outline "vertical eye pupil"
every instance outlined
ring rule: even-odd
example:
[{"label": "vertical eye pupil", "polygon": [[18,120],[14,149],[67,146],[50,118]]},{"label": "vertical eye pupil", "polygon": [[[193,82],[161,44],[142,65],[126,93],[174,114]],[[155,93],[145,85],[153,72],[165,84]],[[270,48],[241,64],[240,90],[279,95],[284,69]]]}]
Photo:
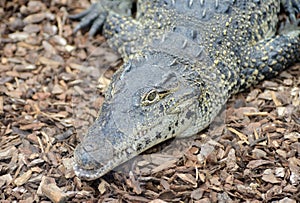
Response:
[{"label": "vertical eye pupil", "polygon": [[154,92],[150,92],[148,95],[147,100],[150,101],[154,101],[156,97],[157,93],[153,91]]}]

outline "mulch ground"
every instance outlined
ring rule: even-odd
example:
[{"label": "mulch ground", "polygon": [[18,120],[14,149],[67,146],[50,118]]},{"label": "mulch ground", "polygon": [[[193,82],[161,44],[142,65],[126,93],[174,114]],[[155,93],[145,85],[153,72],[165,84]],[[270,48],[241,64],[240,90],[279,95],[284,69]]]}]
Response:
[{"label": "mulch ground", "polygon": [[132,160],[100,179],[93,181],[82,181],[74,175],[71,165],[74,148],[79,143],[87,128],[94,120],[104,99],[103,94],[113,73],[122,63],[121,59],[109,49],[103,37],[99,35],[89,40],[87,33],[72,35],[72,30],[77,23],[68,19],[68,13],[77,13],[88,7],[89,1],[55,0],[32,1],[22,0],[0,1],[0,120],[0,202],[65,202],[150,202],[154,203],[174,202],[300,202],[300,66],[295,65],[272,80],[266,81],[247,91],[234,96],[209,128],[190,139],[169,141]]}]

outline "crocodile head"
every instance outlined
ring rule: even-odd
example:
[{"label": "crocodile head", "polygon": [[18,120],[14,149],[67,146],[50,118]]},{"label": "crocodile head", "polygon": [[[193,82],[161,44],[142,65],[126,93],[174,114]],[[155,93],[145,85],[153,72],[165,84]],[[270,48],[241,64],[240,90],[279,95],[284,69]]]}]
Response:
[{"label": "crocodile head", "polygon": [[[77,147],[74,154],[75,160],[75,171],[76,175],[84,179],[92,180],[100,177],[117,166],[153,146],[172,137],[179,136],[183,137],[193,135],[208,125],[211,119],[209,111],[210,105],[209,99],[211,95],[201,80],[199,82],[200,75],[195,71],[191,71],[190,65],[182,61],[175,60],[175,57],[161,52],[157,53],[150,52],[128,60],[123,66],[114,76],[106,95],[106,99],[103,105],[98,117],[82,141]],[[200,121],[196,118],[202,118]]]}]

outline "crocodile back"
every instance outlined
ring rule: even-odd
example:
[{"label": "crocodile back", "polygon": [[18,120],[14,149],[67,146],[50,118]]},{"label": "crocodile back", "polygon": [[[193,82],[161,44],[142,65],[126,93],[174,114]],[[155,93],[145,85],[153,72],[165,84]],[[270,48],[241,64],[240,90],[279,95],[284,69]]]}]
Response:
[{"label": "crocodile back", "polygon": [[[181,34],[197,43],[198,45],[205,46],[212,51],[223,47],[227,50],[237,47],[241,47],[249,44],[252,45],[275,34],[277,23],[277,14],[279,11],[279,1],[273,1],[269,0],[263,1],[252,0],[252,1],[241,0],[237,1],[229,0],[224,1],[214,0],[165,0],[152,3],[142,3],[140,11],[137,17],[141,22],[145,28],[158,29],[164,28],[164,32],[175,32]],[[154,22],[159,22],[154,25]]]}]

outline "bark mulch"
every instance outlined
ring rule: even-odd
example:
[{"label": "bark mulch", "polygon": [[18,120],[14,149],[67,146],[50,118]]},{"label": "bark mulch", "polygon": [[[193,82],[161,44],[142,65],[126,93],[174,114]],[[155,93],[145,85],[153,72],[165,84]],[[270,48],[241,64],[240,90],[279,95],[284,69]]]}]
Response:
[{"label": "bark mulch", "polygon": [[94,120],[104,99],[103,94],[113,73],[122,63],[120,57],[112,52],[101,35],[89,39],[87,33],[73,35],[72,30],[78,22],[71,22],[67,17],[69,13],[78,13],[89,6],[88,0],[46,0],[40,1],[16,0],[0,1],[0,59],[0,202],[84,202],[188,202],[300,202],[300,65],[295,65],[272,80],[266,81],[244,92],[232,97],[224,110],[209,128],[190,139],[169,141],[152,149],[127,163],[100,179],[93,181],[82,181],[74,175],[71,165],[74,148],[79,143],[87,128]]}]

